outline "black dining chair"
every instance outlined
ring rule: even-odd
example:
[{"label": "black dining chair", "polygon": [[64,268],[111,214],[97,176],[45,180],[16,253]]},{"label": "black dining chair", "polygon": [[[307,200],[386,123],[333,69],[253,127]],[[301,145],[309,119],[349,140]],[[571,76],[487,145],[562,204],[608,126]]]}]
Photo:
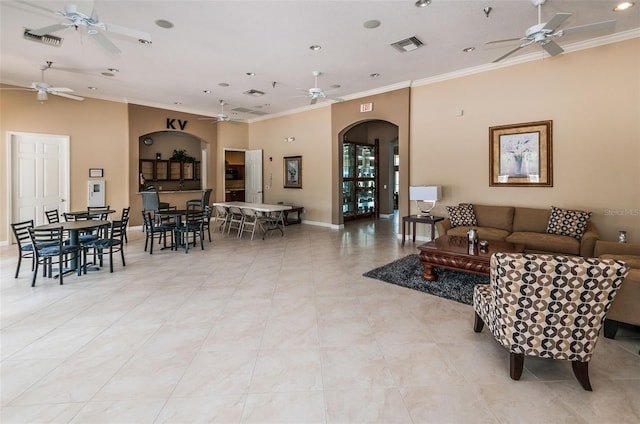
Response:
[{"label": "black dining chair", "polygon": [[195,248],[196,237],[199,237],[201,248],[201,250],[204,250],[204,246],[203,242],[204,236],[204,221],[207,215],[206,215],[205,211],[195,211],[187,213],[186,220],[181,226],[176,226],[174,230],[176,234],[175,239],[177,243],[182,242],[182,244],[185,248],[185,253],[188,253],[190,243],[188,235],[193,234],[193,243]]},{"label": "black dining chair", "polygon": [[126,266],[123,247],[124,243],[124,238],[127,222],[125,221],[111,221],[110,225],[105,231],[104,237],[99,239],[88,242],[83,245],[84,248],[83,253],[84,254],[85,272],[86,273],[87,254],[91,249],[96,257],[96,254],[99,260],[99,266],[102,267],[104,254],[108,251],[110,266],[110,272],[113,273],[113,254],[119,252],[121,256],[123,267]]},{"label": "black dining chair", "polygon": [[75,245],[65,244],[62,227],[58,227],[51,229],[38,229],[33,227],[28,229],[35,255],[35,265],[33,270],[32,287],[35,286],[39,265],[44,266],[44,274],[53,277],[53,264],[58,263],[58,276],[61,286],[63,283],[63,277],[65,273],[64,265],[69,255],[75,255],[77,259],[77,273],[80,277],[82,269],[82,255],[83,247],[79,245]]},{"label": "black dining chair", "polygon": [[44,213],[49,224],[55,223],[59,223],[60,222],[60,218],[59,214],[58,209],[54,209],[54,210],[45,211]]},{"label": "black dining chair", "polygon": [[[96,240],[101,237],[101,228],[97,228],[90,230],[84,231],[79,234],[78,238],[80,243],[82,244]],[[85,214],[77,214],[63,213],[63,216],[66,222],[88,220],[93,218],[88,212]]]},{"label": "black dining chair", "polygon": [[130,206],[128,207],[123,208],[122,214],[120,219],[121,221],[125,221],[125,225],[124,236],[125,243],[128,243],[128,239],[127,235],[129,216],[130,210]]},{"label": "black dining chair", "polygon": [[212,189],[205,189],[202,193],[201,199],[191,199],[186,202],[186,209],[189,210],[198,208],[203,210],[205,207],[210,205],[210,198]]},{"label": "black dining chair", "polygon": [[22,259],[32,259],[32,270],[34,269],[35,263],[35,257],[32,243],[30,241],[29,228],[34,228],[34,220],[21,221],[23,222],[12,223],[11,225],[17,244],[19,253],[17,266],[14,278],[18,278]]},{"label": "black dining chair", "polygon": [[[173,226],[156,222],[152,217],[150,212],[146,212],[142,211],[143,222],[143,226],[145,233],[145,246],[144,250],[146,252],[148,247],[151,255],[153,252],[153,248],[154,240],[157,236],[159,242],[164,241],[164,248],[167,248],[166,243],[167,233],[171,234],[171,248],[173,249],[174,242],[173,233],[174,227]],[[149,248],[149,241],[151,242]]]}]

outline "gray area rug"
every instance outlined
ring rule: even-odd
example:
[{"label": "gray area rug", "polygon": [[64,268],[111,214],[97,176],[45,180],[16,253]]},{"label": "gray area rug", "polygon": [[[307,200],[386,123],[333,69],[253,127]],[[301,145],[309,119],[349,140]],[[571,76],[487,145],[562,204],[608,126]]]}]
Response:
[{"label": "gray area rug", "polygon": [[485,284],[489,282],[489,277],[440,268],[434,268],[439,278],[434,282],[428,282],[422,278],[423,267],[417,254],[412,254],[378,268],[365,272],[364,276],[431,294],[437,296],[453,300],[462,303],[471,305],[473,301],[473,289],[476,284]]}]

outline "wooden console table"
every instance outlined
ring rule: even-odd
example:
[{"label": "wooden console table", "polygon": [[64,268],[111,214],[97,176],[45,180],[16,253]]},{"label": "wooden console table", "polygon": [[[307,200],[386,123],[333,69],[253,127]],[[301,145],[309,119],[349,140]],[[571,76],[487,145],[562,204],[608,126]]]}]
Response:
[{"label": "wooden console table", "polygon": [[416,237],[416,224],[419,223],[431,224],[431,240],[435,240],[435,224],[436,222],[444,220],[444,217],[434,216],[429,215],[429,216],[410,215],[402,217],[402,247],[405,244],[406,226],[407,223],[413,223],[412,233],[413,243],[415,243]]},{"label": "wooden console table", "polygon": [[[284,217],[284,225],[287,226],[293,224],[300,224],[301,222],[301,214],[304,209],[302,206],[298,206],[290,205],[291,207],[290,209],[283,211]],[[296,218],[294,219],[289,220],[289,218],[288,217],[290,213],[296,213]]]}]

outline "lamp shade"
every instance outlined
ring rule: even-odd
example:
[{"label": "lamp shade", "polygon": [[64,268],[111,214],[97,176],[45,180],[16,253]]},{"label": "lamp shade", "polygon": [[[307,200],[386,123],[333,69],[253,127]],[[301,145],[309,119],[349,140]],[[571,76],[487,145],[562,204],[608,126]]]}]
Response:
[{"label": "lamp shade", "polygon": [[441,197],[441,186],[410,186],[410,200],[423,201],[438,201]]}]

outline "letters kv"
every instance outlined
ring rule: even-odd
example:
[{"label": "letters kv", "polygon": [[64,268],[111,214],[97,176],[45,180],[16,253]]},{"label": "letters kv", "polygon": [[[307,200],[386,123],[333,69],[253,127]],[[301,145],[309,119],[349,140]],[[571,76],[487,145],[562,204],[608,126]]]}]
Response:
[{"label": "letters kv", "polygon": [[177,121],[177,124],[180,130],[184,130],[185,129],[188,122],[187,120],[181,121],[183,120],[177,119],[167,118],[166,121],[166,128],[169,129],[176,129],[175,125]]}]

